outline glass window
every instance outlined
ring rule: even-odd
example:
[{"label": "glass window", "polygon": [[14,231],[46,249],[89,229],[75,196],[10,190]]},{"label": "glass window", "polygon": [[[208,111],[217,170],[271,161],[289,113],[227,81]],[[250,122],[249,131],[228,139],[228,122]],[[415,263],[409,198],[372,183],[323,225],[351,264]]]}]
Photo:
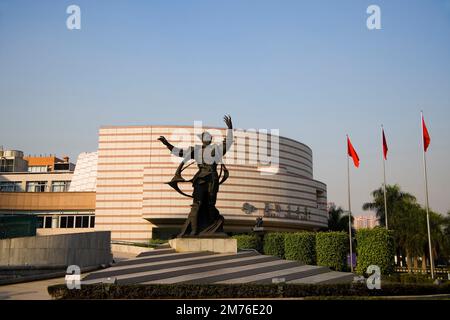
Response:
[{"label": "glass window", "polygon": [[1,159],[0,157],[0,172],[14,172],[14,160],[12,159]]},{"label": "glass window", "polygon": [[67,219],[67,228],[74,228],[74,216],[68,216]]},{"label": "glass window", "polygon": [[46,190],[47,185],[47,181],[31,181],[26,183],[26,191],[29,192],[45,192]]},{"label": "glass window", "polygon": [[52,228],[52,217],[50,216],[46,216],[44,220],[44,228]]},{"label": "glass window", "polygon": [[0,192],[18,192],[22,191],[21,186],[21,182],[19,181],[1,181],[0,184]]},{"label": "glass window", "polygon": [[67,228],[67,218],[66,216],[62,216],[61,218],[60,216],[60,228]]},{"label": "glass window", "polygon": [[82,227],[85,228],[89,228],[89,218],[91,217],[87,216],[83,216],[82,219]]},{"label": "glass window", "polygon": [[70,163],[55,163],[54,166],[54,171],[70,171]]},{"label": "glass window", "polygon": [[29,166],[28,168],[28,172],[48,172],[48,167],[46,166]]},{"label": "glass window", "polygon": [[95,216],[93,215],[78,215],[72,214],[74,215],[70,215],[60,216],[59,221],[59,227],[62,228],[94,228],[95,224]]},{"label": "glass window", "polygon": [[36,228],[43,228],[44,224],[44,217],[40,216],[38,216],[37,219],[37,223]]},{"label": "glass window", "polygon": [[75,227],[77,228],[81,228],[82,226],[82,216],[76,216],[75,221]]},{"label": "glass window", "polygon": [[52,187],[51,191],[54,192],[67,192],[69,188],[70,184],[70,181],[53,181],[52,183]]}]

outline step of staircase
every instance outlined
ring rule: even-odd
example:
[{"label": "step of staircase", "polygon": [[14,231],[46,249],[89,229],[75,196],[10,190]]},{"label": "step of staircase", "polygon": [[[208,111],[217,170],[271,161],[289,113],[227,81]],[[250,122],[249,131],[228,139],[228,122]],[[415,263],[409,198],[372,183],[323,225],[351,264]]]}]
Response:
[{"label": "step of staircase", "polygon": [[351,273],[340,272],[334,271],[328,271],[330,272],[318,274],[290,281],[287,283],[302,284],[329,284],[348,283],[353,281],[354,275]]},{"label": "step of staircase", "polygon": [[311,276],[324,273],[330,272],[329,268],[307,265],[300,266],[295,266],[291,268],[284,269],[270,272],[266,272],[247,276],[234,278],[221,281],[215,283],[226,284],[249,283],[270,284],[274,278],[283,278],[286,282]]}]

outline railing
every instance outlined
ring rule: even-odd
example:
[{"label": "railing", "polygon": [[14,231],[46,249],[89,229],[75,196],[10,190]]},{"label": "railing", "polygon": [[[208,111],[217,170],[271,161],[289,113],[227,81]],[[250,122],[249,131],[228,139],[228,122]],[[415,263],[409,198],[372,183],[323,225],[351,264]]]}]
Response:
[{"label": "railing", "polygon": [[[419,268],[395,267],[395,272],[404,273],[423,274],[429,274],[431,273],[431,269],[429,268],[425,269]],[[448,275],[450,278],[450,269],[448,268],[434,268],[434,270],[435,274],[440,275]]]}]

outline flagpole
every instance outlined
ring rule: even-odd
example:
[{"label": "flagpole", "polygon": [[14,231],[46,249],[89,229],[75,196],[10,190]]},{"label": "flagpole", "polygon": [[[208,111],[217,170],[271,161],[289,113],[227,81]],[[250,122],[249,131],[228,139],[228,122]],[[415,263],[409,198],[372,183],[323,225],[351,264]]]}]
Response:
[{"label": "flagpole", "polygon": [[[351,272],[353,272],[353,259],[352,240],[352,224],[351,219],[352,215],[351,212],[351,208],[350,181],[350,169],[349,158],[348,149],[347,151],[347,163],[348,183],[348,198],[349,218],[349,223],[348,221],[349,229],[349,237],[350,257],[350,262]],[[347,136],[347,150],[348,148],[348,134]]]},{"label": "flagpole", "polygon": [[434,265],[432,249],[431,238],[430,224],[429,209],[429,205],[428,184],[427,172],[426,155],[425,149],[424,134],[424,127],[423,123],[424,123],[423,113],[421,110],[421,117],[422,135],[422,139],[423,163],[424,171],[425,193],[426,208],[427,222],[428,241],[429,247],[429,256],[430,260],[431,276],[433,280],[434,278]]},{"label": "flagpole", "polygon": [[[384,149],[382,151],[383,169],[383,173],[384,181],[383,185],[384,197],[384,203],[385,219],[385,223],[387,231],[389,229],[388,227],[387,200],[386,181],[386,173],[385,164],[386,160],[384,154]],[[384,133],[383,125],[381,125],[382,133],[382,148],[384,148]]]}]

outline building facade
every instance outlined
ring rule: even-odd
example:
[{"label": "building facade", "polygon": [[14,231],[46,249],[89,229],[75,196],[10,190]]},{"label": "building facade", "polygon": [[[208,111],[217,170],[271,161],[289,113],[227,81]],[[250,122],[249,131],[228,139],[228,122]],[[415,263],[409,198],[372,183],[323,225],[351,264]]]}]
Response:
[{"label": "building facade", "polygon": [[[33,214],[38,216],[38,234],[48,234],[100,230],[109,230],[114,241],[145,242],[152,238],[168,239],[178,234],[190,210],[192,199],[179,194],[167,184],[172,178],[182,158],[174,156],[157,138],[164,135],[172,144],[182,148],[199,144],[197,128],[185,126],[112,126],[100,128],[98,151],[79,155],[76,166],[70,164],[67,158],[61,160],[55,157],[28,157],[20,172],[0,172],[0,214]],[[225,219],[225,233],[251,233],[257,218],[263,218],[264,231],[285,231],[316,230],[327,227],[328,218],[326,184],[313,179],[312,149],[298,141],[265,132],[234,130],[234,143],[224,158],[224,162],[229,171],[229,178],[220,187],[216,206]],[[213,135],[215,144],[220,144],[226,130],[217,128],[204,128]],[[196,173],[197,165],[188,165],[182,175],[188,180]],[[192,194],[191,183],[179,185],[186,194]],[[15,163],[20,163],[22,154],[16,153]]]},{"label": "building facade", "polygon": [[[167,137],[170,142],[181,147],[186,147],[195,143],[196,132],[193,127],[173,126],[128,126],[126,127],[102,127],[99,132],[99,140],[96,193],[96,228],[103,230],[112,230],[112,239],[125,241],[142,242],[152,238],[165,238],[176,235],[189,212],[192,199],[181,196],[168,185],[181,159],[172,155],[157,139],[162,135]],[[280,137],[276,150],[270,150],[266,141],[272,141],[272,135],[249,136],[247,132],[235,132],[235,142],[225,157],[225,163],[230,173],[228,180],[220,186],[217,203],[217,207],[225,218],[225,232],[251,232],[257,217],[263,217],[265,231],[284,231],[315,230],[327,227],[327,205],[326,185],[313,179],[313,169],[312,152],[308,146],[288,138]],[[277,170],[273,171],[265,165],[250,160],[255,157],[251,150],[250,146],[256,146],[258,151],[264,154],[277,153]],[[185,177],[191,177],[196,171],[196,166],[192,165],[182,173]],[[224,129],[206,128],[216,136],[224,136]],[[188,183],[182,186],[183,192],[192,193],[192,188]]]},{"label": "building facade", "polygon": [[360,229],[364,229],[368,228],[371,229],[379,225],[378,219],[375,216],[371,215],[364,215],[362,216],[356,216],[354,219],[354,226],[356,230]]},{"label": "building facade", "polygon": [[28,164],[26,160],[24,160],[22,151],[14,150],[6,150],[0,149],[0,173],[11,172],[19,172],[26,171],[28,167]]},{"label": "building facade", "polygon": [[37,231],[39,235],[89,231],[95,230],[95,190],[83,190],[83,192],[69,192],[74,171],[75,165],[69,162],[69,158],[60,159],[54,156],[35,156],[24,157],[22,151],[3,151],[4,156],[9,160],[8,165],[0,174],[0,215],[37,215]]}]

